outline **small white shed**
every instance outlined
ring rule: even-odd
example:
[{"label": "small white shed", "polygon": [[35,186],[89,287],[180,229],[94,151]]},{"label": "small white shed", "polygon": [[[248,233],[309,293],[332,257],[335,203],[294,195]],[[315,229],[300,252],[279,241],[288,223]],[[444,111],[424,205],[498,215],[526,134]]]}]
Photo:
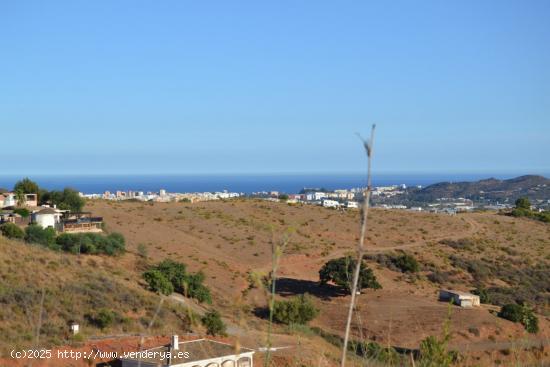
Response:
[{"label": "small white shed", "polygon": [[442,301],[448,302],[452,301],[456,305],[467,308],[471,307],[480,306],[480,300],[479,296],[468,292],[453,290],[440,290],[439,295],[439,300]]}]

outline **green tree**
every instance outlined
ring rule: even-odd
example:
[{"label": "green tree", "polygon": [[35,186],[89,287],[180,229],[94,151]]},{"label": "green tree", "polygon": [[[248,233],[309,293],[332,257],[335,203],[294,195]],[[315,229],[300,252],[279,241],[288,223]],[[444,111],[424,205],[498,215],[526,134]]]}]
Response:
[{"label": "green tree", "polygon": [[151,290],[160,294],[168,295],[173,293],[174,289],[172,284],[163,274],[163,273],[158,270],[149,270],[145,272],[142,275]]},{"label": "green tree", "polygon": [[25,232],[19,227],[13,223],[8,223],[1,224],[0,227],[0,231],[2,234],[4,236],[11,239],[23,239],[25,236]]},{"label": "green tree", "polygon": [[49,201],[53,204],[57,205],[58,208],[66,210],[70,210],[72,212],[81,212],[85,204],[85,200],[79,195],[78,191],[70,188],[66,188],[62,191],[53,191],[49,193]]},{"label": "green tree", "polygon": [[[320,281],[321,285],[324,285],[331,281],[337,285],[344,288],[348,291],[350,291],[350,287],[356,262],[357,261],[349,256],[328,261],[319,271]],[[372,270],[369,268],[362,262],[360,268],[358,287],[359,290],[366,288],[380,289],[382,286],[378,282]]]},{"label": "green tree", "polygon": [[225,336],[226,334],[226,326],[221,318],[221,316],[217,310],[211,310],[204,315],[201,319],[201,323],[205,326],[207,330],[207,334],[213,336],[218,336],[216,335]]},{"label": "green tree", "polygon": [[16,204],[17,206],[21,207],[25,205],[26,203],[26,198],[25,194],[22,190],[18,190],[15,192]]},{"label": "green tree", "polygon": [[302,294],[298,296],[294,297],[289,300],[275,301],[273,309],[273,317],[276,322],[287,324],[306,324],[317,316],[318,310],[314,305],[310,297],[310,296]]},{"label": "green tree", "polygon": [[531,204],[527,197],[521,197],[523,198],[518,198],[515,203],[516,210],[517,209],[525,209],[530,210],[531,206]]},{"label": "green tree", "polygon": [[28,178],[24,178],[21,180],[17,181],[14,187],[13,191],[15,192],[20,191],[24,194],[39,194],[40,190],[40,189],[37,183],[33,181]]}]

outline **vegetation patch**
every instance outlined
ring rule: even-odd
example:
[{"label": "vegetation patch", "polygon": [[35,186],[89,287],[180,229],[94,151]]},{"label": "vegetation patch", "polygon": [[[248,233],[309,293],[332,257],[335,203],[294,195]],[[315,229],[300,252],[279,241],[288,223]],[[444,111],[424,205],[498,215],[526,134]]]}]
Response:
[{"label": "vegetation patch", "polygon": [[497,316],[513,322],[520,322],[525,328],[529,333],[537,333],[539,329],[538,319],[531,308],[524,304],[505,304],[501,309]]},{"label": "vegetation patch", "polygon": [[[353,278],[353,273],[356,266],[356,260],[349,256],[331,260],[324,264],[319,273],[320,281],[321,285],[326,285],[329,281],[345,289],[349,292],[351,291],[351,285]],[[361,290],[365,288],[380,289],[382,288],[371,269],[363,262],[361,261],[358,285],[358,289]]]},{"label": "vegetation patch", "polygon": [[306,294],[304,294],[294,297],[289,300],[275,301],[273,308],[273,318],[276,322],[289,325],[292,324],[299,324],[304,325],[315,318],[319,311],[314,305],[310,296]]},{"label": "vegetation patch", "polygon": [[397,254],[383,254],[369,255],[365,258],[375,261],[379,264],[385,266],[391,270],[406,273],[415,273],[419,271],[420,267],[418,262],[415,257],[409,254],[403,253]]},{"label": "vegetation patch", "polygon": [[182,294],[187,297],[194,298],[201,302],[211,303],[212,301],[210,290],[203,284],[205,276],[201,271],[195,274],[187,273],[186,265],[169,259],[167,259],[143,273],[142,276],[151,290],[163,294],[168,295],[175,291]]}]

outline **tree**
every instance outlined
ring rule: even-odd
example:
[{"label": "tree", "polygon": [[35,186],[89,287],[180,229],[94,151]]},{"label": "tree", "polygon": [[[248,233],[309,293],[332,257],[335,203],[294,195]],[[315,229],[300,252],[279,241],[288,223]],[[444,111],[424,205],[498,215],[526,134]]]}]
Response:
[{"label": "tree", "polygon": [[70,188],[66,188],[62,191],[53,191],[49,193],[49,201],[53,204],[57,205],[58,208],[66,210],[70,210],[72,212],[81,212],[85,204],[85,201],[79,194],[76,190]]},{"label": "tree", "polygon": [[2,234],[4,236],[11,239],[23,239],[25,236],[25,232],[19,227],[13,223],[8,223],[1,224],[0,227],[0,231]]},{"label": "tree", "polygon": [[26,203],[26,198],[25,193],[21,190],[17,190],[15,193],[16,202],[17,206],[21,207],[25,205]]},{"label": "tree", "polygon": [[151,290],[160,294],[169,295],[173,293],[174,289],[172,284],[160,271],[156,270],[149,270],[143,273],[143,277],[146,282]]},{"label": "tree", "polygon": [[217,310],[211,310],[204,315],[201,319],[201,323],[205,326],[207,330],[207,334],[213,336],[218,336],[216,335],[225,336],[226,334],[226,326],[221,318],[221,316]]},{"label": "tree", "polygon": [[[356,264],[356,260],[348,256],[328,261],[319,271],[320,281],[321,285],[324,285],[331,281],[337,285],[349,291],[351,290],[351,278]],[[373,271],[365,265],[364,262],[361,262],[359,275],[358,286],[359,290],[366,288],[379,289],[383,287],[378,283]]]},{"label": "tree", "polygon": [[531,206],[531,204],[527,197],[521,197],[523,198],[518,198],[515,203],[516,210],[517,209],[525,209],[530,210]]},{"label": "tree", "polygon": [[275,301],[274,305],[273,316],[274,320],[280,323],[289,324],[306,324],[317,316],[318,310],[314,305],[309,296],[302,294],[289,300],[281,301]]},{"label": "tree", "polygon": [[33,181],[28,178],[22,178],[24,179],[18,181],[14,186],[13,192],[21,191],[24,194],[39,194],[40,190],[40,189],[37,183]]}]

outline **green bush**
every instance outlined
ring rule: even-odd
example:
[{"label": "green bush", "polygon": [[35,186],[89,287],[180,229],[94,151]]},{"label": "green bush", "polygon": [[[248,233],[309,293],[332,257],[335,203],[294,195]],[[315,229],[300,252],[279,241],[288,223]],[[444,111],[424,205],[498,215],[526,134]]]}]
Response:
[{"label": "green bush", "polygon": [[59,249],[59,247],[56,243],[56,233],[54,229],[50,227],[43,229],[40,225],[31,224],[25,228],[25,242],[37,244],[53,249]]},{"label": "green bush", "polygon": [[306,324],[317,316],[318,310],[313,304],[310,297],[302,294],[287,301],[275,301],[273,309],[273,318],[276,322],[286,324]]},{"label": "green bush", "polygon": [[526,305],[514,304],[505,304],[501,309],[497,316],[513,322],[518,322],[522,323],[526,330],[530,333],[537,333],[539,330],[538,319],[531,308]]},{"label": "green bush", "polygon": [[418,367],[450,367],[457,358],[456,353],[447,350],[447,341],[446,337],[440,340],[434,336],[429,336],[420,343],[420,358],[418,362]]},{"label": "green bush", "polygon": [[162,294],[168,295],[173,293],[174,289],[172,283],[158,270],[149,270],[144,272],[142,276],[149,286],[152,291]]},{"label": "green bush", "polygon": [[201,272],[194,274],[187,273],[185,264],[174,261],[170,259],[167,259],[149,269],[149,271],[156,271],[163,276],[166,281],[172,286],[172,291],[178,292],[188,297],[197,299],[200,303],[205,302],[211,305],[212,301],[210,290],[203,284],[205,275]]},{"label": "green bush", "polygon": [[531,204],[527,197],[521,197],[523,198],[518,198],[515,203],[516,210],[517,209],[523,209],[530,210],[531,206]]},{"label": "green bush", "polygon": [[413,273],[418,272],[420,267],[418,262],[412,255],[406,254],[402,254],[397,256],[396,256],[393,261],[396,267],[400,269],[402,272],[407,273]]},{"label": "green bush", "polygon": [[121,321],[121,316],[117,312],[104,308],[92,315],[88,315],[88,319],[91,324],[103,330],[111,326],[113,323]]},{"label": "green bush", "polygon": [[13,223],[5,223],[1,225],[0,226],[0,231],[2,234],[4,236],[11,239],[23,239],[25,236],[25,232],[19,227]]},{"label": "green bush", "polygon": [[28,209],[24,208],[17,208],[12,211],[17,214],[24,218],[28,218],[30,214],[30,211]]},{"label": "green bush", "polygon": [[125,251],[125,238],[120,234],[116,233],[112,233],[106,236],[98,233],[78,233],[74,234],[68,233],[63,233],[56,238],[56,242],[60,247],[64,251],[75,253],[90,254],[106,254],[111,256],[120,254]]},{"label": "green bush", "polygon": [[217,310],[213,310],[206,313],[201,319],[201,323],[205,326],[207,330],[207,334],[213,336],[218,336],[216,335],[225,336],[226,334],[226,326],[221,318],[221,316]]},{"label": "green bush", "polygon": [[480,298],[480,303],[486,304],[490,304],[491,303],[491,299],[490,294],[486,288],[480,287],[481,288],[477,288],[471,291],[471,293],[479,296]]},{"label": "green bush", "polygon": [[[319,271],[320,281],[321,285],[324,285],[331,281],[337,285],[344,288],[348,291],[351,291],[351,284],[353,279],[353,275],[356,263],[356,260],[348,256],[328,261]],[[358,286],[358,290],[369,288],[378,289],[382,288],[371,269],[366,266],[363,261],[361,262]]]}]

